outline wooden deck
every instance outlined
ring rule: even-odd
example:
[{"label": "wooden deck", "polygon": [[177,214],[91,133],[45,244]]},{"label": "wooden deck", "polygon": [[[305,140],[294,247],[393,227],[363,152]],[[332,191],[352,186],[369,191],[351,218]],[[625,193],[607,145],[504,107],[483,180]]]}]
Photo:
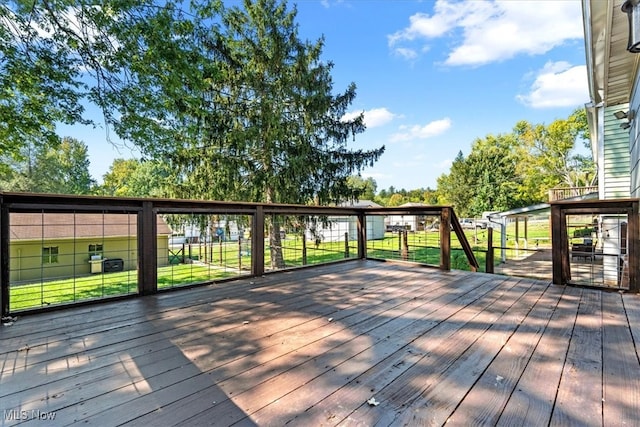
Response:
[{"label": "wooden deck", "polygon": [[445,425],[562,425],[615,426],[640,424],[640,351],[640,296],[552,285],[547,282],[480,273],[452,272],[388,263],[356,261],[128,300],[22,317],[12,325],[0,326],[0,425],[39,424],[55,416],[54,425],[75,424],[104,426],[125,424],[145,426],[190,425]]}]

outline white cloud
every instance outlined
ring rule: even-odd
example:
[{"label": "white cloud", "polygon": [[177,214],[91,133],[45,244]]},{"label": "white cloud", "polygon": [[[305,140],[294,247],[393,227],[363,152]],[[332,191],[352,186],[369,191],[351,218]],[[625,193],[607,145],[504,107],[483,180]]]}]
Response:
[{"label": "white cloud", "polygon": [[[364,120],[365,124],[368,129],[382,126],[390,122],[395,118],[399,117],[398,115],[394,114],[385,108],[378,108],[364,111]],[[342,118],[343,121],[354,119],[362,112],[351,112],[344,115]]]},{"label": "white cloud", "polygon": [[390,138],[390,142],[396,142],[409,141],[419,139],[427,139],[441,134],[448,130],[451,126],[451,121],[448,117],[440,120],[436,120],[425,125],[424,126],[416,125],[410,127],[404,126],[400,127],[400,132],[393,134]]},{"label": "white cloud", "polygon": [[343,5],[345,3],[344,0],[332,0],[334,1],[328,0],[321,0],[320,2],[323,7],[328,8],[332,7],[333,6]]},{"label": "white cloud", "polygon": [[453,161],[450,159],[446,159],[442,161],[434,165],[439,169],[442,170],[448,170],[451,168]]},{"label": "white cloud", "polygon": [[542,7],[539,0],[530,1],[497,1],[493,0],[458,2],[451,0],[438,0],[435,5],[433,15],[419,13],[410,17],[410,23],[408,27],[388,36],[389,46],[398,54],[407,49],[417,53],[416,44],[425,44],[430,40],[446,36],[451,38],[453,47],[445,61],[446,65],[478,65],[509,59],[519,54],[535,55],[544,53],[569,41],[582,39],[583,33],[580,1],[546,1]]},{"label": "white cloud", "polygon": [[418,57],[418,53],[414,50],[409,48],[396,48],[394,51],[395,54],[404,58],[405,59],[409,60],[413,60],[417,58]]},{"label": "white cloud", "polygon": [[517,99],[524,104],[533,108],[576,107],[581,105],[589,100],[588,93],[587,71],[585,65],[577,66],[572,66],[566,62],[561,61],[559,62],[550,62],[545,65],[543,69],[539,71],[532,85],[528,94],[522,95],[518,95]]}]

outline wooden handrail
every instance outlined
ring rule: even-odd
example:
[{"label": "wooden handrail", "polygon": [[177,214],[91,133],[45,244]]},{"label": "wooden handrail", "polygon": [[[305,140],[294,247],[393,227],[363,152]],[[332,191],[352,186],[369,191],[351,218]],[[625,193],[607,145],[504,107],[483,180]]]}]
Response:
[{"label": "wooden handrail", "polygon": [[[103,213],[108,214],[133,214],[137,216],[138,295],[146,295],[158,292],[157,270],[158,266],[157,227],[156,219],[158,215],[191,213],[202,214],[234,214],[250,216],[252,229],[251,240],[251,276],[260,276],[265,273],[265,217],[270,215],[351,216],[357,218],[357,246],[358,258],[367,259],[367,217],[402,214],[413,215],[431,215],[440,217],[440,269],[449,271],[451,251],[450,230],[454,230],[469,262],[472,271],[478,271],[479,267],[470,245],[452,208],[447,206],[378,207],[312,206],[300,205],[188,200],[177,200],[142,198],[122,198],[94,196],[57,195],[25,193],[0,193],[0,246],[2,250],[0,256],[0,311],[3,317],[10,313],[9,295],[10,269],[10,213],[48,213],[71,214]],[[406,236],[404,240],[405,251],[404,258],[408,256]]]}]

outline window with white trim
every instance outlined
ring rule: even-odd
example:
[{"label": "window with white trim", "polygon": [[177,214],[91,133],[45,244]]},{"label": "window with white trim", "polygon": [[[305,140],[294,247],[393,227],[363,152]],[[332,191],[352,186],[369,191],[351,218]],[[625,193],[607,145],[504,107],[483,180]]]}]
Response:
[{"label": "window with white trim", "polygon": [[58,263],[58,256],[59,252],[58,250],[58,246],[53,246],[49,247],[42,247],[42,263],[45,264],[51,264]]},{"label": "window with white trim", "polygon": [[89,258],[91,259],[92,255],[93,256],[99,255],[102,259],[103,255],[103,244],[92,244],[88,245]]}]

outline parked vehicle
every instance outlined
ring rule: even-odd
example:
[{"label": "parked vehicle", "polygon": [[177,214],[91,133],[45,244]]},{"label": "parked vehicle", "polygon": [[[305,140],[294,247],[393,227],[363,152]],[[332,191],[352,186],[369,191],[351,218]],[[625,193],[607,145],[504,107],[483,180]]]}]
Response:
[{"label": "parked vehicle", "polygon": [[460,220],[460,223],[463,229],[486,229],[487,227],[487,222],[488,221],[479,219],[480,220],[476,220],[469,218],[464,218]]}]

